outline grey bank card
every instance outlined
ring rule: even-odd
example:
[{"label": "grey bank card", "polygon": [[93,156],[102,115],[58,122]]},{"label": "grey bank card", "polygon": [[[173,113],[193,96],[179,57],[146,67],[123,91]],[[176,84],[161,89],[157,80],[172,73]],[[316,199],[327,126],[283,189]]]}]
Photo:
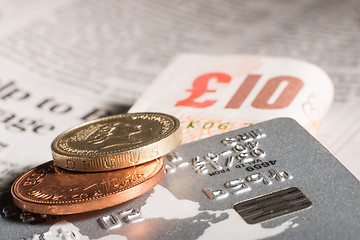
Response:
[{"label": "grey bank card", "polygon": [[2,195],[3,212],[1,219],[1,239],[182,239],[358,239],[360,235],[360,185],[358,180],[352,175],[318,142],[298,124],[294,120],[282,118],[265,122],[180,146],[174,151],[164,156],[167,174],[162,182],[149,192],[133,200],[114,207],[89,213],[66,216],[44,216],[22,212],[13,207],[8,193]]}]

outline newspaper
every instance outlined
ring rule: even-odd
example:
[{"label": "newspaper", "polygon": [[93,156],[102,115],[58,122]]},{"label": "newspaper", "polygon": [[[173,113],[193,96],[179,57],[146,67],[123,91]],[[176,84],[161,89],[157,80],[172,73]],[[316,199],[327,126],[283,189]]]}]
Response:
[{"label": "newspaper", "polygon": [[358,74],[359,43],[358,16],[359,3],[355,0],[336,2],[306,0],[293,3],[280,0],[262,1],[210,1],[200,0],[185,4],[177,1],[149,1],[145,0],[131,1],[108,0],[104,2],[77,0],[55,1],[38,0],[30,2],[18,0],[19,1],[1,1],[0,40],[0,56],[9,61],[15,63],[50,82],[59,82],[74,89],[90,92],[115,101],[132,105],[149,84],[177,53],[188,52],[215,54],[243,54],[277,56],[286,56],[311,62],[328,72],[338,88],[336,97],[338,102],[345,94],[346,87],[342,87],[344,82],[359,85],[352,80],[354,74]]},{"label": "newspaper", "polygon": [[[0,88],[7,86],[2,92],[18,89],[13,95],[0,101],[1,117],[3,122],[8,118],[12,121],[25,123],[26,130],[4,123],[0,124],[0,144],[1,180],[2,192],[9,191],[8,184],[22,171],[50,159],[50,145],[52,138],[66,129],[85,120],[113,113],[125,112],[142,94],[175,55],[185,52],[216,55],[237,54],[285,56],[313,63],[327,72],[335,87],[335,97],[332,106],[324,118],[317,137],[354,175],[360,178],[360,168],[357,160],[360,150],[357,146],[360,140],[360,113],[358,109],[360,101],[360,45],[359,16],[360,4],[358,0],[338,1],[314,0],[292,1],[275,0],[263,1],[201,0],[188,2],[158,0],[120,1],[116,0],[98,1],[73,0],[57,1],[36,0],[31,2],[22,0],[11,1],[1,0],[0,5]],[[53,103],[63,104],[57,111],[66,111],[66,106],[71,105],[72,110],[64,114],[57,114],[49,111]],[[43,136],[37,136],[33,129],[40,123]],[[14,238],[31,237],[20,232]],[[52,99],[42,105],[43,109],[36,107],[47,99]],[[6,240],[10,237],[0,236]],[[11,120],[12,114],[17,116]]]}]

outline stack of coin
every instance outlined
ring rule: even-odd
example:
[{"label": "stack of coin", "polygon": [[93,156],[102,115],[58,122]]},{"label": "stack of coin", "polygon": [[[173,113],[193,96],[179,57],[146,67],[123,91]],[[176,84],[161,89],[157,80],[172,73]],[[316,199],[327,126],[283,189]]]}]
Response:
[{"label": "stack of coin", "polygon": [[132,114],[123,114],[99,119],[82,124],[66,131],[57,137],[53,142],[51,146],[54,161],[47,162],[27,172],[21,176],[13,183],[11,191],[15,205],[30,212],[45,214],[73,214],[101,209],[116,205],[132,199],[148,191],[161,181],[165,174],[162,156],[176,148],[181,142],[182,138],[179,120],[171,115],[156,113],[134,113]]}]

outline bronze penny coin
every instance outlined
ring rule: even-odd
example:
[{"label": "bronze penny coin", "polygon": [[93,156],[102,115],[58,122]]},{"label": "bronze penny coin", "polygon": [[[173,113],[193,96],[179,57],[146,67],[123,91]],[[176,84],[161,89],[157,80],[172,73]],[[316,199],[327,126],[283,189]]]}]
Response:
[{"label": "bronze penny coin", "polygon": [[131,114],[123,114],[102,118],[82,124],[66,131],[57,137],[53,142],[51,146],[53,156],[55,164],[63,168],[68,170],[89,172],[96,171],[106,171],[124,168],[144,163],[164,155],[176,148],[181,142],[182,138],[179,120],[175,117],[166,114],[158,113],[133,113]]},{"label": "bronze penny coin", "polygon": [[124,169],[112,171],[92,173],[84,173],[65,170],[58,167],[51,161],[34,168],[30,170],[18,178],[12,185],[11,191],[15,205],[22,209],[35,213],[57,215],[72,214],[102,209],[122,203],[141,195],[150,190],[161,181],[165,174],[163,167],[164,163],[162,158],[136,166]]}]

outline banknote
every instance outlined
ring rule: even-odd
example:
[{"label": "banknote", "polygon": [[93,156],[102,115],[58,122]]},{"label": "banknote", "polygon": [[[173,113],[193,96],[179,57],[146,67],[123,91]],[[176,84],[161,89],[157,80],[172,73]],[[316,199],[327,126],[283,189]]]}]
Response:
[{"label": "banknote", "polygon": [[225,133],[183,145],[164,156],[166,174],[163,180],[151,191],[128,202],[109,208],[82,214],[63,216],[38,215],[20,211],[11,204],[11,199],[5,192],[1,196],[2,213],[0,219],[1,239],[51,240],[58,239],[188,239],[347,239],[357,239],[360,233],[359,223],[360,213],[356,211],[360,194],[360,182],[342,166],[340,162],[294,120],[284,118],[280,118]]},{"label": "banknote", "polygon": [[278,117],[292,117],[314,135],[318,129],[322,119],[330,107],[333,98],[334,90],[331,80],[326,73],[317,66],[300,60],[282,57],[274,57],[243,55],[223,55],[219,56],[192,54],[181,54],[175,58],[165,70],[160,74],[132,107],[129,112],[136,112],[151,111],[168,113],[177,116],[181,121],[183,132],[183,143],[189,142],[249,125]]}]

